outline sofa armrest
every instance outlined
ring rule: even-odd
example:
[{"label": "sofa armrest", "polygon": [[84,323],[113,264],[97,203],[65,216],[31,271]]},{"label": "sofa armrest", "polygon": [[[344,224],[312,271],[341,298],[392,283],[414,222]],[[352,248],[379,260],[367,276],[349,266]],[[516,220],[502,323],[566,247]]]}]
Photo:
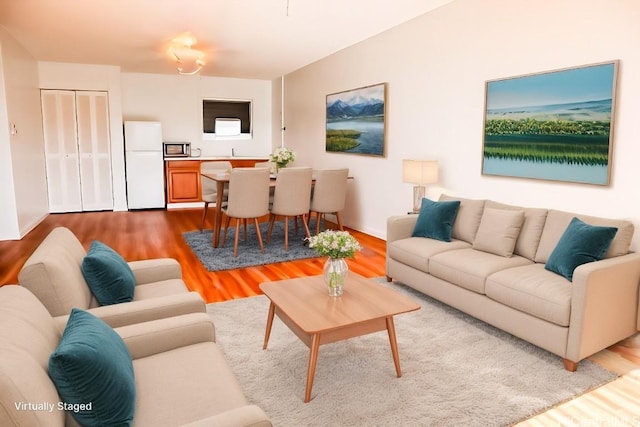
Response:
[{"label": "sofa armrest", "polygon": [[[192,313],[202,313],[206,312],[206,306],[200,294],[196,292],[184,292],[186,293],[177,294],[137,301],[96,307],[88,309],[87,311],[102,319],[105,323],[114,328],[128,325]],[[58,326],[64,328],[68,319],[68,315],[56,317],[56,322]]]},{"label": "sofa armrest", "polygon": [[210,316],[204,313],[194,313],[190,314],[124,326],[114,329],[123,339],[129,350],[133,360],[172,350],[178,348],[205,342],[215,342],[215,327]]},{"label": "sofa armrest", "polygon": [[414,228],[418,217],[416,214],[409,214],[411,215],[394,216],[387,218],[387,231],[386,240],[387,244],[393,242],[393,241],[411,237]]},{"label": "sofa armrest", "polygon": [[625,255],[606,259],[581,265],[574,270],[572,288],[570,325],[566,358],[576,362],[634,334],[637,330],[638,300],[640,277],[640,253],[630,253]]},{"label": "sofa armrest", "polygon": [[143,284],[172,279],[182,279],[182,273],[180,264],[174,258],[160,258],[156,259],[151,259],[127,262],[133,273],[136,280],[136,284]]},{"label": "sofa armrest", "polygon": [[254,405],[249,405],[232,409],[207,418],[183,425],[183,427],[205,427],[209,426],[222,427],[271,427],[272,424],[262,409]]}]

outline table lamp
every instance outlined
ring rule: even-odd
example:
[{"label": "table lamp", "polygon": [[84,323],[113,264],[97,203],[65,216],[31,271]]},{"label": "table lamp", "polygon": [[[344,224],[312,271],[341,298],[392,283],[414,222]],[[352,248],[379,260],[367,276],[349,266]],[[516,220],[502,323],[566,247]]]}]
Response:
[{"label": "table lamp", "polygon": [[422,201],[425,195],[425,184],[438,183],[438,162],[434,160],[407,160],[403,160],[403,182],[408,183],[415,184],[413,191],[413,212],[419,212]]}]

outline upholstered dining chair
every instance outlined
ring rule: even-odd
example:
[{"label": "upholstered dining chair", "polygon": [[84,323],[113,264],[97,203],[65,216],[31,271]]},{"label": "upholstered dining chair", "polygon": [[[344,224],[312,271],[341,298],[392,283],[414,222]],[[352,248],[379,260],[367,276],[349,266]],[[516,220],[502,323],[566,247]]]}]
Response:
[{"label": "upholstered dining chair", "polygon": [[234,258],[238,256],[238,245],[240,220],[253,219],[255,224],[256,232],[262,253],[264,253],[264,247],[259,225],[258,218],[268,214],[269,212],[269,197],[270,177],[269,170],[265,168],[233,168],[230,173],[227,206],[222,208],[226,216],[225,228],[223,236],[222,246],[224,246],[226,240],[227,232],[231,218],[235,218]]},{"label": "upholstered dining chair", "polygon": [[[285,251],[288,251],[288,222],[289,218],[294,218],[301,217],[304,225],[306,236],[310,238],[310,232],[308,226],[308,215],[310,206],[310,202],[312,181],[312,169],[309,167],[288,167],[280,170],[276,179],[273,203],[270,210],[269,224],[267,238],[267,243],[269,243],[275,221],[279,216],[284,217],[284,241]],[[297,231],[297,221],[296,223],[296,233]]]},{"label": "upholstered dining chair", "polygon": [[270,170],[272,170],[273,169],[275,165],[273,162],[269,161],[264,161],[260,162],[256,162],[254,165],[254,167],[259,168],[266,168]]},{"label": "upholstered dining chair", "polygon": [[[204,206],[200,230],[203,231],[205,225],[209,204],[215,204],[217,199],[217,183],[211,179],[201,176],[201,198],[204,203]],[[201,174],[214,174],[226,172],[232,170],[232,164],[228,161],[202,161],[200,167]],[[224,201],[228,192],[226,188],[223,200]]]},{"label": "upholstered dining chair", "polygon": [[[274,163],[270,161],[265,161],[261,162],[256,162],[253,167],[260,168],[265,168],[269,169],[270,173],[274,173],[275,169],[275,163]],[[270,190],[269,203],[271,204],[273,203],[274,191],[274,187],[271,187]]]},{"label": "upholstered dining chair", "polygon": [[347,167],[342,169],[326,170],[318,170],[314,172],[315,180],[315,184],[310,206],[310,219],[314,212],[316,213],[316,234],[320,232],[320,220],[325,217],[325,214],[335,214],[339,229],[343,230],[340,213],[344,209],[347,189],[347,183],[349,171]]}]

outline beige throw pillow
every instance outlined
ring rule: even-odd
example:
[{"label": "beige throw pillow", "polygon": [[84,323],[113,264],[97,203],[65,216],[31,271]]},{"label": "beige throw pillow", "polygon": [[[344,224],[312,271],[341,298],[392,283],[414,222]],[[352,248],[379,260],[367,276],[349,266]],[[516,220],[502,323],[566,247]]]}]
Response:
[{"label": "beige throw pillow", "polygon": [[473,243],[473,248],[479,250],[506,257],[512,257],[513,253],[520,230],[524,220],[524,211],[520,210],[505,210],[501,209],[485,208],[480,223],[478,230]]}]

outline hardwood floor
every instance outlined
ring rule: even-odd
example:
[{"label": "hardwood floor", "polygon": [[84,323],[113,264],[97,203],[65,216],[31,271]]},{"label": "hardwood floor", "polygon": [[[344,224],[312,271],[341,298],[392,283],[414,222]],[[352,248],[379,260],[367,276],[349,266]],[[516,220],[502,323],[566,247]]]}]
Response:
[{"label": "hardwood floor", "polygon": [[[208,272],[200,263],[182,238],[182,232],[196,230],[200,227],[201,210],[158,210],[123,212],[89,212],[50,215],[21,241],[0,241],[0,284],[17,283],[18,272],[28,257],[55,226],[64,226],[73,231],[87,250],[93,240],[99,240],[111,247],[128,260],[135,260],[162,257],[176,258],[182,266],[184,280],[190,289],[199,292],[208,303],[260,294],[259,284],[265,281],[321,274],[324,262],[323,258],[295,261],[227,271]],[[385,241],[351,230],[364,248],[348,261],[351,270],[365,277],[381,276],[385,274]]]},{"label": "hardwood floor", "polygon": [[[21,241],[0,241],[0,284],[17,283],[18,272],[30,254],[55,226],[64,226],[72,230],[87,249],[93,240],[100,240],[120,253],[126,260],[132,260],[161,257],[171,257],[177,259],[182,267],[184,280],[191,289],[199,292],[208,303],[260,294],[259,284],[264,281],[321,274],[324,260],[320,258],[304,260],[219,272],[208,272],[203,268],[182,238],[182,232],[196,230],[199,226],[201,210],[155,210],[151,211],[51,214]],[[622,375],[619,379],[518,424],[519,427],[558,426],[640,426],[640,349],[617,344],[591,357],[593,361]],[[350,229],[364,248],[354,258],[348,261],[350,269],[365,277],[376,277],[385,275],[385,256],[386,246],[384,241]]]}]

